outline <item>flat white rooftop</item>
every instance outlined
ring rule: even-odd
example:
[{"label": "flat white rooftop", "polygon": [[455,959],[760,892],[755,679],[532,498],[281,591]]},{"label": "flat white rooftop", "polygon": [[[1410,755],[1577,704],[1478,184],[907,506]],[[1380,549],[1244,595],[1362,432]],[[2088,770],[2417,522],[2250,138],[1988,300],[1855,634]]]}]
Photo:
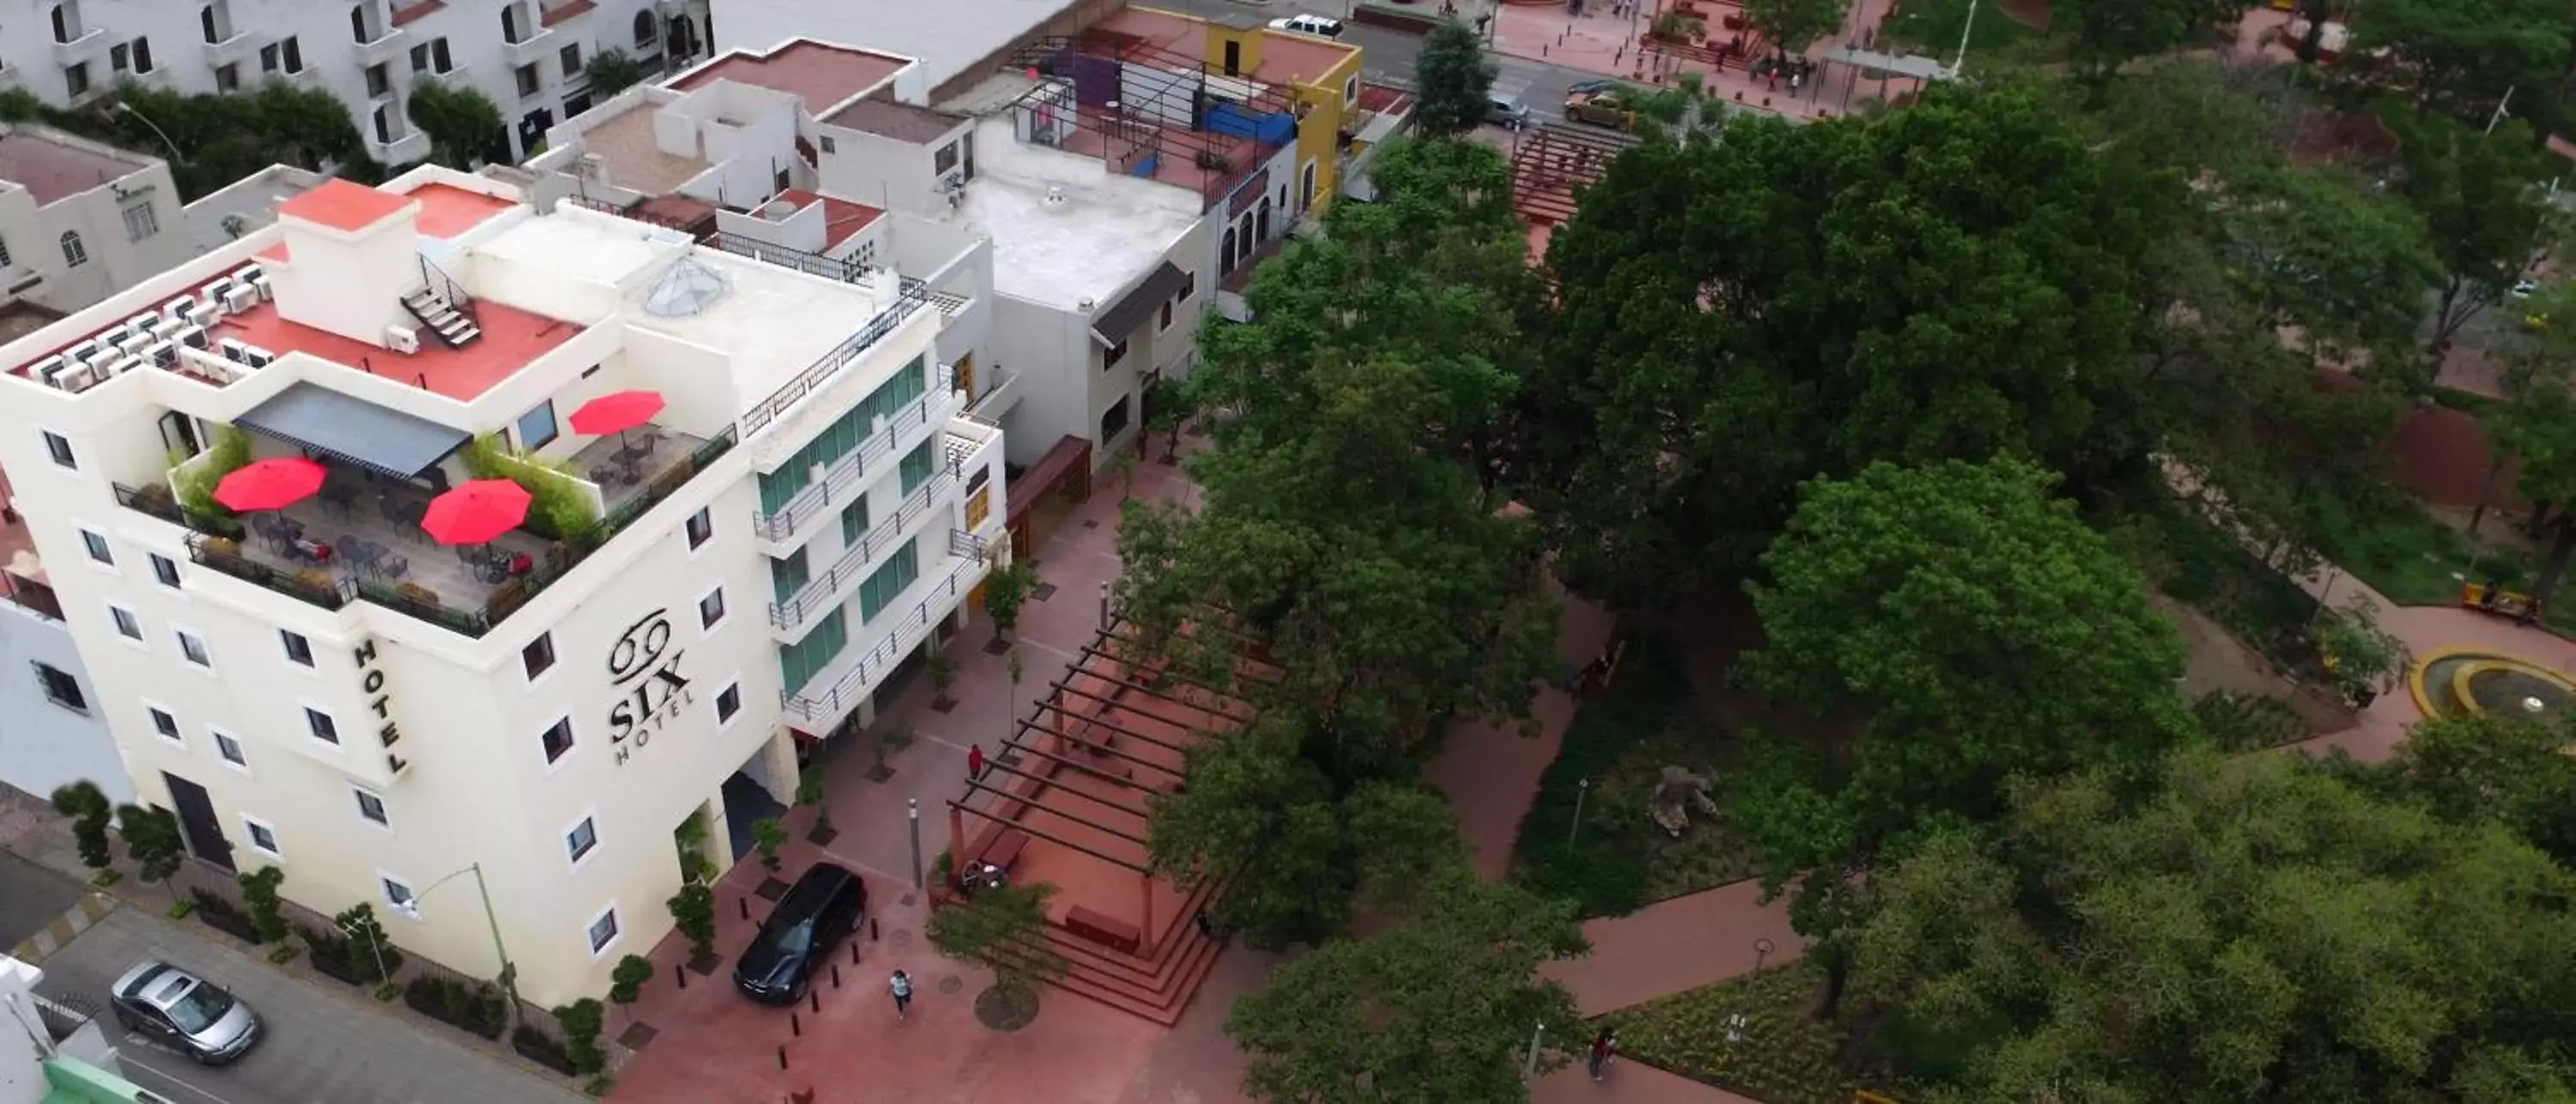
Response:
[{"label": "flat white rooftop", "polygon": [[746,48],[763,51],[798,35],[826,42],[863,43],[874,49],[919,60],[930,88],[939,87],[1075,5],[1074,0],[765,0],[710,0],[710,19],[721,49]]},{"label": "flat white rooftop", "polygon": [[995,286],[1000,293],[1068,310],[1097,309],[1153,267],[1202,216],[1201,197],[1188,189],[1111,172],[1101,159],[1017,142],[1007,117],[980,122],[976,135],[977,177],[967,188],[961,211],[968,223],[993,239]]}]

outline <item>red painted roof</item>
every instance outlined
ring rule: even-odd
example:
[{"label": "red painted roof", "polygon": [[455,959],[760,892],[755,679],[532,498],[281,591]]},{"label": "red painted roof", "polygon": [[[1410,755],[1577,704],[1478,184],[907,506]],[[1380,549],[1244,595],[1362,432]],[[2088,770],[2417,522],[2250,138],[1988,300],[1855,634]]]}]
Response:
[{"label": "red painted roof", "polygon": [[344,231],[354,232],[375,225],[415,202],[410,197],[336,178],[285,202],[279,209],[280,215]]},{"label": "red painted roof", "polygon": [[695,91],[715,81],[726,80],[798,95],[809,112],[818,116],[874,88],[910,64],[905,58],[797,39],[766,53],[731,53],[694,70],[674,85],[682,91]]},{"label": "red painted roof", "polygon": [[779,198],[795,204],[800,210],[817,202],[823,203],[826,232],[823,252],[827,254],[884,215],[884,210],[867,205],[797,189],[791,189],[779,194]]},{"label": "red painted roof", "polygon": [[432,183],[419,186],[408,195],[423,204],[423,208],[418,217],[418,233],[432,238],[453,239],[469,231],[495,215],[517,205],[512,201],[445,184]]}]

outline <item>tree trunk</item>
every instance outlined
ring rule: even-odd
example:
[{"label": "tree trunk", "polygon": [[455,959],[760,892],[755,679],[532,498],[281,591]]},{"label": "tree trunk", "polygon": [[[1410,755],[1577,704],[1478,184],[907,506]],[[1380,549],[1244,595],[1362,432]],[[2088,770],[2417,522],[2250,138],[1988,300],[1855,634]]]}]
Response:
[{"label": "tree trunk", "polygon": [[1840,1003],[1845,993],[1849,978],[1849,967],[1846,955],[1830,952],[1825,955],[1826,987],[1817,1012],[1818,1019],[1830,1022],[1838,1017]]},{"label": "tree trunk", "polygon": [[2552,504],[2545,500],[2534,503],[2532,511],[2524,527],[2525,536],[2535,539],[2541,537],[2547,528]]},{"label": "tree trunk", "polygon": [[2546,560],[2532,586],[2530,596],[2534,603],[2545,603],[2562,579],[2572,553],[2576,553],[2576,525],[2568,525],[2562,518]]},{"label": "tree trunk", "polygon": [[2499,449],[2492,460],[2490,467],[2482,482],[2476,505],[2469,523],[2469,534],[2473,537],[2478,536],[2484,514],[2488,511],[2494,490],[2508,459],[2508,455]]}]

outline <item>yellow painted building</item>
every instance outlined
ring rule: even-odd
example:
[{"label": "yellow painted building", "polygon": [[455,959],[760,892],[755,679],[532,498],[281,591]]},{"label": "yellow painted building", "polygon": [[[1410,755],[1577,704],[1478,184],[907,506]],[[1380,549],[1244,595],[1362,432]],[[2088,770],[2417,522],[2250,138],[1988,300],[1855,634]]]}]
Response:
[{"label": "yellow painted building", "polygon": [[1272,30],[1258,15],[1223,21],[1159,11],[1153,13],[1204,27],[1202,62],[1209,73],[1272,84],[1286,91],[1296,103],[1299,116],[1296,164],[1301,207],[1320,214],[1339,192],[1340,134],[1357,110],[1360,96],[1362,49],[1311,35]]}]

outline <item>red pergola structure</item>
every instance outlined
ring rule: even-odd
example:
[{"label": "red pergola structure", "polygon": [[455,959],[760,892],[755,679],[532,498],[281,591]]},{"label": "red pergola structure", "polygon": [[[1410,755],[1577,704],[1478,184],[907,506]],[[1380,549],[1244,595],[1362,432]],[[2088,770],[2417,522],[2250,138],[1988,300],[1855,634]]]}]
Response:
[{"label": "red pergola structure", "polygon": [[1615,157],[1640,143],[1634,136],[1598,129],[1556,124],[1543,124],[1517,138],[1511,160],[1514,208],[1526,220],[1536,224],[1559,225],[1572,218],[1582,189],[1601,181]]},{"label": "red pergola structure", "polygon": [[[1210,880],[1185,889],[1151,872],[1148,834],[1151,801],[1186,786],[1186,749],[1249,723],[1254,708],[1231,689],[1173,669],[1168,661],[1151,658],[1133,625],[1114,618],[1085,646],[969,786],[965,798],[949,802],[954,877],[988,863],[1004,868],[1013,884],[1045,883],[1056,887],[1047,937],[1072,966],[1060,987],[1168,1026],[1175,1023],[1220,949],[1192,921],[1218,889]],[[1276,679],[1275,668],[1239,655],[1237,679]],[[940,886],[940,898],[953,901],[957,885]]]}]

